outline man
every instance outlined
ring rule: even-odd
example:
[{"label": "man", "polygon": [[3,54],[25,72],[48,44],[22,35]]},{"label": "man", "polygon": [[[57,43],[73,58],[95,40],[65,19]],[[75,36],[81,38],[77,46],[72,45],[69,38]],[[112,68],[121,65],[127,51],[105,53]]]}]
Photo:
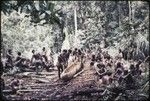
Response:
[{"label": "man", "polygon": [[23,58],[21,56],[21,52],[19,52],[17,53],[18,57],[17,55],[15,62],[15,66],[18,67],[22,72],[23,68],[22,67],[23,63],[21,62],[23,62]]},{"label": "man", "polygon": [[25,68],[30,68],[30,59],[24,59],[23,62],[22,67]]},{"label": "man", "polygon": [[33,56],[32,54],[31,63],[34,67],[35,65],[36,73],[37,75],[38,73],[38,67],[41,66],[42,68],[42,58],[40,54],[38,53],[39,54],[35,54],[35,50],[32,50]]},{"label": "man", "polygon": [[51,52],[49,56],[49,65],[50,67],[54,67],[54,58],[52,52]]},{"label": "man", "polygon": [[129,60],[133,59],[133,54],[135,50],[135,48],[129,47],[128,53],[127,56],[127,60]]},{"label": "man", "polygon": [[67,53],[67,59],[69,59],[69,57],[72,52],[72,50],[70,48]]},{"label": "man", "polygon": [[63,69],[64,63],[63,54],[62,53],[58,56],[57,65],[56,64],[58,71],[58,76],[60,80],[60,75],[62,71],[63,73]]},{"label": "man", "polygon": [[13,69],[13,60],[14,56],[12,55],[12,51],[13,50],[9,49],[6,56],[6,68],[9,69]]},{"label": "man", "polygon": [[68,63],[67,65],[68,61],[67,63],[68,59],[68,54],[66,49],[65,48],[62,52],[63,65],[63,69],[67,68],[67,67]]},{"label": "man", "polygon": [[125,76],[124,75],[123,80],[125,84],[126,89],[131,89],[135,88],[135,81],[132,75],[132,74],[127,72]]},{"label": "man", "polygon": [[122,62],[121,61],[117,61],[116,64],[115,71],[117,71],[117,69],[121,69],[123,71],[124,70],[124,66]]},{"label": "man", "polygon": [[13,93],[15,94],[19,88],[20,82],[18,76],[15,76],[12,80],[10,84],[11,88]]},{"label": "man", "polygon": [[81,58],[82,53],[80,49],[78,49],[77,53],[78,61],[82,59]]},{"label": "man", "polygon": [[45,47],[43,47],[42,52],[41,54],[44,59],[45,62],[48,62],[48,59],[46,55],[47,53],[45,49]]},{"label": "man", "polygon": [[135,74],[137,77],[141,75],[142,71],[140,68],[140,66],[142,62],[142,61],[139,60],[137,64],[136,62],[135,68],[135,72],[136,70]]},{"label": "man", "polygon": [[92,62],[95,62],[96,60],[95,56],[96,55],[92,54],[91,59]]},{"label": "man", "polygon": [[73,52],[74,60],[78,59],[77,58],[77,48],[75,48]]},{"label": "man", "polygon": [[132,64],[134,63],[130,64],[130,69],[129,67],[131,75],[134,76],[136,75],[136,70],[134,64]]},{"label": "man", "polygon": [[100,53],[102,52],[98,52],[97,57],[96,55],[96,60],[102,61],[103,57],[104,56]]},{"label": "man", "polygon": [[72,51],[73,50],[69,49],[66,54],[66,68],[68,66],[69,58],[72,52]]},{"label": "man", "polygon": [[128,48],[126,48],[122,51],[122,55],[125,60],[127,60]]},{"label": "man", "polygon": [[119,55],[118,53],[117,57],[120,61],[123,57],[122,51],[123,50],[119,49]]},{"label": "man", "polygon": [[42,57],[42,64],[44,67],[45,69],[46,67],[46,71],[49,71],[50,63],[48,63],[47,50],[46,52],[45,47],[43,47],[41,55]]},{"label": "man", "polygon": [[108,51],[107,51],[102,55],[104,55],[104,59],[106,59],[110,60],[111,58],[111,57],[108,53]]}]

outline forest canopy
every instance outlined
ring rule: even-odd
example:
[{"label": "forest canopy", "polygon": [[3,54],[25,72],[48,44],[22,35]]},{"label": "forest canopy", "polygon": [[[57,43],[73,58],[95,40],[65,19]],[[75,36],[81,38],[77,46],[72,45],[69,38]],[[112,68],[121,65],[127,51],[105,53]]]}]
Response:
[{"label": "forest canopy", "polygon": [[[12,49],[16,51],[20,51],[25,54],[29,52],[33,49],[40,49],[40,47],[44,46],[57,53],[57,52],[61,50],[64,41],[67,34],[67,40],[69,40],[70,47],[74,48],[73,42],[76,42],[80,48],[87,47],[95,47],[101,44],[105,38],[105,47],[108,48],[113,47],[125,49],[132,46],[138,49],[146,51],[149,49],[149,6],[148,2],[140,1],[46,1],[48,0],[40,1],[29,0],[25,1],[21,1],[1,1],[1,19],[2,51],[5,53],[7,49]],[[77,17],[77,35],[75,35],[74,14],[74,9],[76,9]],[[76,40],[75,36],[77,36],[78,42]]]}]

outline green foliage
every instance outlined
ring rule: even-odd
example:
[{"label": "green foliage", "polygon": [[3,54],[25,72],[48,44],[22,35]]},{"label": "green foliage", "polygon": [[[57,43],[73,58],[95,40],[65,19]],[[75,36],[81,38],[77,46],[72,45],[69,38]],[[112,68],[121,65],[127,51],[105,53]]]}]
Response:
[{"label": "green foliage", "polygon": [[[77,20],[78,32],[77,30],[79,42],[81,46],[93,44],[100,44],[104,37],[108,43],[108,47],[114,46],[117,47],[121,47],[125,48],[125,46],[129,47],[133,41],[139,47],[142,42],[149,43],[149,16],[148,12],[149,5],[145,2],[131,2],[131,3],[123,1],[119,2],[108,1],[84,1],[76,2],[68,1],[64,2],[58,1],[26,1],[15,1],[17,2],[3,1],[2,4],[2,8],[1,13],[7,16],[1,18],[7,23],[2,23],[2,31],[4,46],[14,47],[13,43],[18,42],[22,40],[25,41],[29,40],[31,42],[27,43],[31,46],[28,47],[37,47],[33,45],[38,39],[41,43],[40,46],[43,46],[42,42],[46,42],[48,46],[56,43],[56,48],[59,44],[59,49],[61,48],[61,44],[65,38],[65,34],[63,31],[66,26],[68,30],[70,44],[73,44],[75,39],[74,30],[74,18],[73,11],[75,6],[77,10]],[[15,11],[20,15],[14,14]],[[34,32],[28,32],[29,29]],[[43,31],[42,28],[46,29],[46,31]],[[51,35],[52,30],[55,32]],[[14,15],[18,16],[15,19]],[[29,21],[23,20],[25,18]],[[21,16],[25,16],[22,19]],[[51,39],[51,42],[47,41]],[[15,35],[10,35],[13,33]]]}]

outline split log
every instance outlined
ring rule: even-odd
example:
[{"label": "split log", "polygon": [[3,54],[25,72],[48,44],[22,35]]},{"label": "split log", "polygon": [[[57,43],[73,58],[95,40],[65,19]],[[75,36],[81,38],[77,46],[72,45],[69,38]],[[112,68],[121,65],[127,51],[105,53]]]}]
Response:
[{"label": "split log", "polygon": [[66,85],[66,83],[57,83],[55,84],[42,84],[30,85],[26,85],[24,86],[29,87],[42,86],[55,86],[62,85]]}]

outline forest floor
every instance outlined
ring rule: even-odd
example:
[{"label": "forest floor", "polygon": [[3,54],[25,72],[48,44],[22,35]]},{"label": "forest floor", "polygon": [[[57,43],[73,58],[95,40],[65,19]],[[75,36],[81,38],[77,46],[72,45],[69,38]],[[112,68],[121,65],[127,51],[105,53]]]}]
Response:
[{"label": "forest floor", "polygon": [[[98,75],[96,75],[96,72],[93,67],[92,69],[89,65],[89,61],[86,61],[83,69],[80,74],[75,77],[69,81],[65,82],[60,79],[58,79],[57,69],[54,68],[51,72],[42,71],[39,75],[36,75],[35,72],[29,72],[19,73],[15,74],[18,75],[21,85],[19,90],[18,90],[16,94],[6,94],[5,97],[9,100],[28,100],[32,99],[45,100],[60,100],[65,99],[63,100],[70,99],[76,100],[81,99],[88,99],[92,97],[84,94],[82,95],[80,92],[87,90],[98,89],[100,85],[99,82]],[[3,79],[4,78],[6,89],[10,89],[9,86],[9,85],[13,78],[12,76],[4,75]],[[79,93],[81,94],[78,94]]]}]

